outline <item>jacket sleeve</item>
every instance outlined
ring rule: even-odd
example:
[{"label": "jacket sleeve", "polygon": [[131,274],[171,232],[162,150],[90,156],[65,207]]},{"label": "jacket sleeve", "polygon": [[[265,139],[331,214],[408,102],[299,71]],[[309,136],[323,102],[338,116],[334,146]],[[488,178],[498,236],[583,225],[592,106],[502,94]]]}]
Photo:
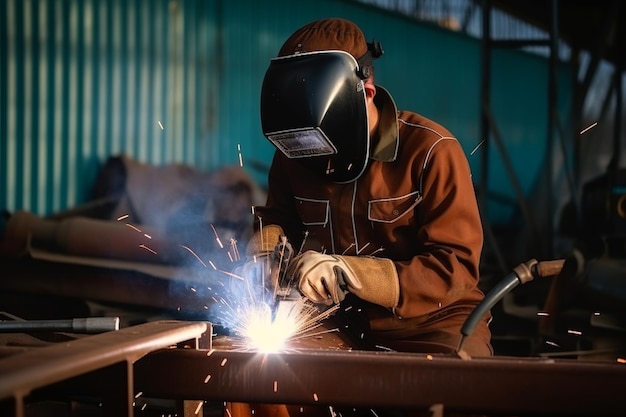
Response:
[{"label": "jacket sleeve", "polygon": [[418,226],[415,238],[420,248],[417,255],[406,261],[395,261],[400,283],[400,300],[395,312],[402,317],[415,317],[449,305],[462,299],[466,301],[478,301],[484,297],[477,287],[479,276],[479,264],[483,241],[483,230],[468,161],[458,141],[453,138],[445,138],[435,143],[419,179],[422,191],[422,201],[416,208],[416,222]]}]

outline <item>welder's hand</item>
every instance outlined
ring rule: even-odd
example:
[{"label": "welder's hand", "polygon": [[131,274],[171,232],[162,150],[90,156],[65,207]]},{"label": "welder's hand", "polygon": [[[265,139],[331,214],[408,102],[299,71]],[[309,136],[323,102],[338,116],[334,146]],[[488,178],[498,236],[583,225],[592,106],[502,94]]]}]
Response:
[{"label": "welder's hand", "polygon": [[300,291],[313,302],[323,304],[329,305],[338,303],[344,300],[346,291],[353,290],[357,290],[361,288],[361,283],[349,266],[338,256],[322,254],[314,251],[307,251],[294,260],[295,266],[294,265],[293,277],[298,281]]},{"label": "welder's hand", "polygon": [[398,276],[392,260],[379,258],[322,254],[314,251],[307,251],[293,260],[287,272],[297,280],[301,293],[315,303],[330,305],[344,300],[346,292],[350,292],[363,299],[389,308],[397,306],[400,292]]}]

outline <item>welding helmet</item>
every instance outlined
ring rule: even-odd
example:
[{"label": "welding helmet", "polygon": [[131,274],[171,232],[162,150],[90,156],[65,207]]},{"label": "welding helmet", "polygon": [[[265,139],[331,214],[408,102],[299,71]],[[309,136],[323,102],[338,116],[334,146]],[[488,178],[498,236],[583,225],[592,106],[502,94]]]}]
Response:
[{"label": "welding helmet", "polygon": [[349,20],[338,18],[329,18],[315,21],[303,26],[291,35],[282,46],[277,57],[271,60],[263,81],[261,96],[261,121],[263,133],[286,157],[296,159],[309,169],[332,182],[345,183],[357,179],[364,171],[368,163],[370,148],[369,126],[364,82],[372,73],[372,60],[383,54],[379,41],[368,43],[359,27]]},{"label": "welding helmet", "polygon": [[288,158],[296,158],[311,171],[322,175],[330,181],[341,183],[352,181],[359,177],[366,167],[369,156],[369,129],[363,80],[357,75],[358,64],[351,55],[343,51],[319,51],[276,58],[272,60],[264,78],[261,95],[261,121],[264,135]]}]

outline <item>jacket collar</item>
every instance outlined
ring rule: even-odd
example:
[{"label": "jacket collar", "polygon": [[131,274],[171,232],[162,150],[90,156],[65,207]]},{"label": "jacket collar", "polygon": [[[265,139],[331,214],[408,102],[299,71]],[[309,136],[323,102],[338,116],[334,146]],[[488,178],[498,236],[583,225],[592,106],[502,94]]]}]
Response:
[{"label": "jacket collar", "polygon": [[383,87],[376,85],[376,89],[375,104],[379,111],[379,121],[376,144],[371,154],[371,159],[383,162],[390,162],[396,160],[399,143],[399,134],[397,116],[397,107],[389,92]]}]

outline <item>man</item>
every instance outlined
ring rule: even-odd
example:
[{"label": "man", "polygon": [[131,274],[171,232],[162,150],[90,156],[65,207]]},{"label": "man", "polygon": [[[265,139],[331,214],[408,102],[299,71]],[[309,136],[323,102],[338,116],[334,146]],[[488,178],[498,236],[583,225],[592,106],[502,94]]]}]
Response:
[{"label": "man", "polygon": [[[397,110],[390,93],[374,83],[372,60],[383,54],[379,42],[367,43],[360,28],[348,20],[333,18],[315,21],[299,29],[284,43],[277,58],[272,60],[265,77],[261,97],[261,117],[264,134],[277,148],[269,173],[267,204],[255,208],[259,229],[247,246],[248,255],[268,253],[285,235],[293,248],[305,248],[289,263],[288,274],[295,279],[302,294],[316,303],[327,305],[342,303],[341,313],[352,309],[364,319],[369,346],[421,353],[447,353],[456,351],[461,337],[460,328],[469,314],[485,296],[478,288],[480,256],[483,242],[482,228],[468,162],[458,141],[442,126],[416,113]],[[463,350],[472,357],[493,355],[487,316],[463,343]]]}]

